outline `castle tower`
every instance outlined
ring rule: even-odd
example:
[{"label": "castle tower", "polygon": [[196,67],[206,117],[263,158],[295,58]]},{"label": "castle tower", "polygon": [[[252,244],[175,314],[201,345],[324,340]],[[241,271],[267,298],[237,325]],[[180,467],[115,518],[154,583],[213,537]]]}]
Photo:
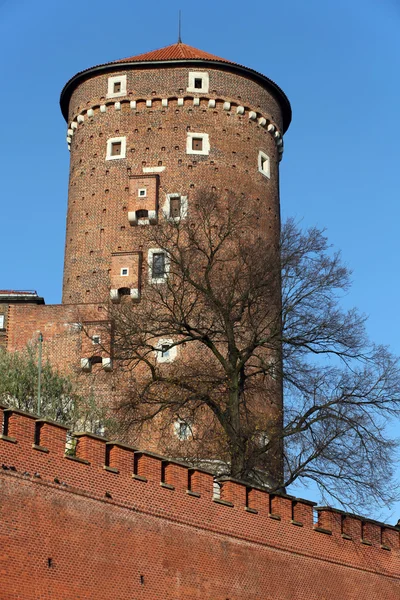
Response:
[{"label": "castle tower", "polygon": [[274,244],[279,242],[279,164],[283,151],[283,135],[290,123],[291,111],[288,99],[275,83],[257,72],[178,42],[159,50],[91,68],[79,73],[66,84],[61,95],[61,108],[68,125],[67,141],[71,152],[63,295],[63,304],[93,303],[103,300],[107,294],[117,302],[121,293],[129,293],[134,300],[140,299],[141,260],[151,260],[147,250],[140,251],[142,226],[150,227],[161,219],[162,215],[185,216],[195,194],[201,187],[221,193],[228,189],[244,196],[259,200],[260,224],[264,234]]}]

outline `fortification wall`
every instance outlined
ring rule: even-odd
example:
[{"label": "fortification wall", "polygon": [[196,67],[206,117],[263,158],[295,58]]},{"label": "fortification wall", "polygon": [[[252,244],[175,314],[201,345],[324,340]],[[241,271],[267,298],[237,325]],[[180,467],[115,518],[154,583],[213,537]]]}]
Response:
[{"label": "fortification wall", "polygon": [[213,499],[213,476],[207,472],[189,468],[185,465],[88,434],[77,434],[76,457],[64,456],[66,429],[45,420],[36,420],[34,416],[7,410],[0,442],[0,587],[2,600],[66,599],[121,600],[143,599],[282,600],[396,600],[400,597],[400,529],[323,507],[318,510],[318,523],[313,524],[313,503],[288,496],[273,495],[232,480],[222,481],[220,499]]}]

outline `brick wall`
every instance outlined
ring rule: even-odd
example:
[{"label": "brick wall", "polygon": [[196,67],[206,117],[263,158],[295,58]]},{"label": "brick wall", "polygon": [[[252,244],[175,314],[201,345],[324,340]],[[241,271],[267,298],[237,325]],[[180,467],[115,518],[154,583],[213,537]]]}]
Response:
[{"label": "brick wall", "polygon": [[326,508],[319,509],[319,522],[313,526],[313,503],[286,496],[272,496],[263,490],[246,488],[241,482],[223,480],[220,500],[212,499],[213,479],[211,474],[95,436],[79,434],[76,457],[64,457],[65,429],[52,423],[15,411],[6,411],[4,432],[0,437],[0,593],[2,600],[70,599],[117,600],[148,599],[261,600],[397,600],[400,596],[400,529]]}]

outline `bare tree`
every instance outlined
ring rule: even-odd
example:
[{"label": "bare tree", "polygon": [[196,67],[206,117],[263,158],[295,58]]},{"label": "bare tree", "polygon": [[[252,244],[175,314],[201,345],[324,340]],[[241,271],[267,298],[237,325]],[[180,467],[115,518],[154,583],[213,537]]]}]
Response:
[{"label": "bare tree", "polygon": [[[263,482],[276,490],[300,480],[313,479],[324,492],[344,501],[390,500],[394,442],[386,437],[387,420],[400,414],[400,378],[397,362],[385,348],[372,346],[365,333],[365,318],[355,310],[345,311],[340,306],[340,295],[349,288],[349,272],[337,254],[332,254],[323,233],[315,228],[302,233],[291,220],[283,228],[280,248],[273,244],[259,223],[254,202],[233,197],[221,198],[203,191],[191,206],[188,219],[168,219],[144,232],[146,246],[155,248],[138,305],[125,300],[110,309],[114,328],[114,356],[130,374],[130,392],[121,406],[128,426],[136,427],[151,423],[161,429],[179,419],[189,427],[193,444],[186,444],[188,459],[206,455],[221,459],[230,475],[244,480]],[[282,386],[285,392],[285,416],[282,401]],[[177,352],[176,361],[167,359]]]}]

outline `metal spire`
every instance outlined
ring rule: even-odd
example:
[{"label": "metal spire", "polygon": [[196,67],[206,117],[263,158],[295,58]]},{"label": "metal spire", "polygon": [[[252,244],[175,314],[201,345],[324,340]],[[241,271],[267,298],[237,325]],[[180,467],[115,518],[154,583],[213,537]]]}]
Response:
[{"label": "metal spire", "polygon": [[179,17],[178,34],[178,43],[180,43],[182,42],[181,35],[181,10],[179,10]]}]

